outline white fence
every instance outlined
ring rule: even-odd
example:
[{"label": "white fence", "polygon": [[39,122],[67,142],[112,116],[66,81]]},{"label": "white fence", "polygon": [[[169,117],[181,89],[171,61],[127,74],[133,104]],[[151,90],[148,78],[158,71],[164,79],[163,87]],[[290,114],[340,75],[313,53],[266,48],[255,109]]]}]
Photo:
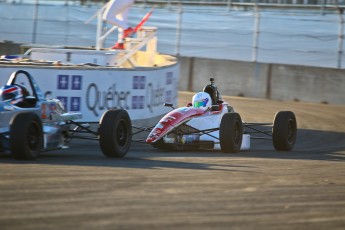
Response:
[{"label": "white fence", "polygon": [[[189,5],[185,3],[193,1],[149,1],[141,0],[131,9],[129,18],[130,24],[135,25],[152,7],[144,4],[156,3],[156,8],[147,25],[158,27],[158,51],[165,53],[191,57],[204,57],[218,59],[305,65],[338,68],[343,68],[345,64],[343,49],[344,45],[344,25],[343,6],[338,5],[342,2],[332,1],[334,5],[310,5],[310,1],[304,1],[305,6],[277,5],[271,4],[267,1],[257,1],[263,4],[256,4],[234,1],[206,1],[211,4]],[[1,0],[0,5],[0,40],[7,40],[20,43],[29,43],[62,46],[94,46],[96,35],[96,19],[89,24],[84,23],[103,5],[97,4],[86,5],[80,6],[80,1],[62,1],[32,0],[41,4],[23,4],[31,0],[17,0],[15,5],[12,0]],[[112,46],[116,38],[116,33],[105,41],[105,46]],[[331,1],[320,1],[324,3],[332,3]],[[285,1],[298,3],[302,1]],[[175,4],[180,2],[184,4]]]}]

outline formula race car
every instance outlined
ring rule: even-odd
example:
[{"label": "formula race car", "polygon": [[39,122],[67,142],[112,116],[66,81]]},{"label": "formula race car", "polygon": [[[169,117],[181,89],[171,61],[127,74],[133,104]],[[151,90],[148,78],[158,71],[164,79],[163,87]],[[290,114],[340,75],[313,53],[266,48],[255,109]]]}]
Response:
[{"label": "formula race car", "polygon": [[[211,83],[204,88],[203,91],[198,93],[193,96],[192,102],[185,107],[174,109],[173,105],[165,103],[165,106],[170,106],[173,110],[164,116],[155,127],[151,128],[133,127],[140,130],[134,134],[149,130],[150,132],[145,142],[159,149],[167,149],[184,150],[189,149],[219,149],[223,152],[228,153],[235,153],[241,150],[248,150],[250,147],[250,139],[272,139],[274,148],[279,151],[290,151],[294,146],[296,139],[297,125],[294,113],[290,111],[282,111],[277,113],[273,123],[250,123],[242,121],[241,116],[234,109],[231,105],[223,101],[214,83],[214,79],[210,78]],[[266,127],[273,125],[270,129]]]},{"label": "formula race car", "polygon": [[[34,79],[27,71],[20,70],[12,73],[6,85],[0,88],[0,152],[9,152],[17,159],[35,159],[41,151],[54,150],[64,148],[73,138],[98,140],[102,151],[107,157],[123,157],[127,152],[129,148],[131,135],[131,123],[127,111],[117,110],[106,111],[99,123],[82,123],[74,121],[83,117],[81,113],[76,113],[66,112],[62,103],[56,99],[50,99],[44,98],[43,93]],[[94,129],[89,128],[92,125],[97,127]]]}]

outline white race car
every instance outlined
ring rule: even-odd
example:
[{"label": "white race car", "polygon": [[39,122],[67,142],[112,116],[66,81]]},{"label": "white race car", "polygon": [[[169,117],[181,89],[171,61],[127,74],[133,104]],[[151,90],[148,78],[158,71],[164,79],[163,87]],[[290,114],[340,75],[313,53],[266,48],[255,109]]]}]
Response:
[{"label": "white race car", "polygon": [[[203,91],[194,95],[192,102],[185,107],[174,109],[171,104],[164,104],[173,108],[173,110],[164,116],[155,127],[151,128],[134,127],[141,131],[145,131],[149,130],[150,132],[145,142],[150,144],[157,148],[164,149],[175,149],[179,150],[190,149],[219,149],[223,152],[230,152],[235,153],[241,150],[246,150],[250,149],[250,139],[272,139],[275,149],[281,151],[290,151],[294,146],[296,140],[297,126],[296,119],[294,113],[290,111],[281,111],[276,114],[273,123],[250,123],[242,121],[241,117],[229,103],[223,101],[214,83],[214,79],[211,77],[211,83],[204,88]],[[274,125],[270,130],[266,127],[271,125]]]}]

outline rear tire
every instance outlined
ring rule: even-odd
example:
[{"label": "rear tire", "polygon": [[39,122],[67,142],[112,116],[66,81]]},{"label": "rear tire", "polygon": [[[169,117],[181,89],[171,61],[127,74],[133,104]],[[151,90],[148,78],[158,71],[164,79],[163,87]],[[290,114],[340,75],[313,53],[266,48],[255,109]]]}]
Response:
[{"label": "rear tire", "polygon": [[31,160],[36,159],[38,155],[42,148],[43,140],[42,122],[37,114],[33,113],[18,113],[14,118],[12,123],[10,127],[10,140],[9,142],[10,150],[14,158],[20,160]]},{"label": "rear tire", "polygon": [[224,114],[221,120],[219,133],[219,137],[220,141],[221,151],[227,153],[235,153],[239,152],[242,144],[243,127],[241,118],[239,114],[237,113],[227,113],[225,114]]},{"label": "rear tire", "polygon": [[274,148],[279,151],[289,151],[294,147],[296,139],[297,131],[297,124],[295,116],[293,112],[289,111],[280,111],[275,115],[272,133],[272,137]]},{"label": "rear tire", "polygon": [[132,127],[130,118],[126,110],[119,109],[117,110],[109,110],[104,113],[100,121],[99,132],[99,141],[100,147],[104,155],[108,157],[115,158],[119,158],[124,157],[129,150],[132,134]]}]

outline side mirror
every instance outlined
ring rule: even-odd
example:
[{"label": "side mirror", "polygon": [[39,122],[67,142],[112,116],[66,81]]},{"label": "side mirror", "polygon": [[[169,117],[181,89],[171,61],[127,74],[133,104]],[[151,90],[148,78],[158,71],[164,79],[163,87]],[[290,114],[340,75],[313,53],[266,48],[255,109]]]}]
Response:
[{"label": "side mirror", "polygon": [[174,108],[172,103],[167,103],[166,101],[163,105],[166,107],[171,107],[169,108],[176,109]]}]

